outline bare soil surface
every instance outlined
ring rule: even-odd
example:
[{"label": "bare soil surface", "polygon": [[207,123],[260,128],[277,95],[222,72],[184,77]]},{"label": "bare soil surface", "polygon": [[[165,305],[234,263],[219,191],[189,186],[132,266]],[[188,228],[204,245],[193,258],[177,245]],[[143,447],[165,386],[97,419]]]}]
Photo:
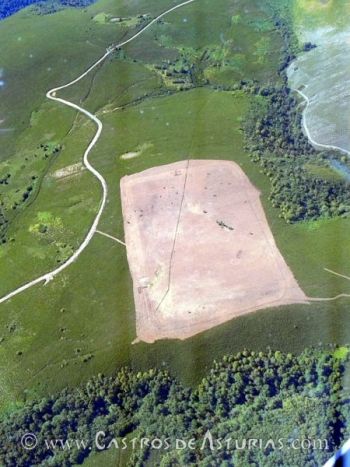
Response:
[{"label": "bare soil surface", "polygon": [[210,160],[190,160],[153,168],[121,179],[121,190],[127,252],[134,288],[137,340],[151,343],[159,339],[172,338],[185,339],[244,314],[265,308],[287,304],[307,302],[307,298],[301,290],[276,245],[260,201],[260,194],[237,164],[228,161]]},{"label": "bare soil surface", "polygon": [[60,179],[80,174],[85,169],[82,163],[80,161],[79,163],[73,164],[57,170],[53,173],[53,177],[57,179]]}]

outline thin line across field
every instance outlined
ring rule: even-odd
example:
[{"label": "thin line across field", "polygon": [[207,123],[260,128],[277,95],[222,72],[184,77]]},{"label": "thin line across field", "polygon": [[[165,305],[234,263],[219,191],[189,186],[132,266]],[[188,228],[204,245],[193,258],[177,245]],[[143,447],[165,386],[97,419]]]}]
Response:
[{"label": "thin line across field", "polygon": [[89,244],[97,230],[98,225],[106,203],[108,192],[108,187],[104,177],[89,163],[88,156],[98,141],[102,132],[103,126],[102,122],[92,113],[74,103],[58,97],[56,97],[56,93],[77,83],[86,76],[116,50],[135,40],[137,38],[153,25],[161,18],[178,9],[192,3],[197,0],[187,0],[163,12],[130,38],[118,44],[108,47],[106,53],[77,78],[66,84],[52,89],[47,92],[46,97],[49,99],[70,107],[85,115],[97,125],[97,131],[83,155],[83,162],[85,166],[100,182],[102,189],[102,198],[98,212],[85,238],[79,247],[69,259],[59,267],[17,288],[0,299],[0,304],[5,302],[13,297],[42,282],[46,284],[74,262],[86,248]]},{"label": "thin line across field", "polygon": [[348,280],[350,280],[350,277],[336,272],[330,269],[326,268],[324,268],[324,270],[332,274],[345,279]]},{"label": "thin line across field", "polygon": [[126,246],[125,242],[124,242],[117,238],[99,230],[96,230],[96,234],[97,233],[108,238],[113,240],[118,243],[124,246]]},{"label": "thin line across field", "polygon": [[350,298],[350,294],[341,293],[333,297],[326,298],[324,297],[307,297],[308,300],[312,302],[326,302],[333,301],[337,300],[341,298]]}]

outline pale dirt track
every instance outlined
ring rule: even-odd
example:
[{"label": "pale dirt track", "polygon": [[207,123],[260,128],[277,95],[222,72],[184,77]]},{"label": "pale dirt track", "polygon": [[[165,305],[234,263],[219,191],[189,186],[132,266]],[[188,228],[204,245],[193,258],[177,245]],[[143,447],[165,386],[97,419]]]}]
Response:
[{"label": "pale dirt track", "polygon": [[237,164],[227,161],[190,160],[154,168],[123,178],[121,182],[121,188],[125,235],[128,259],[133,279],[136,314],[137,340],[148,342],[166,338],[184,339],[241,315],[264,308],[295,303],[308,303],[308,299],[298,285],[277,247],[267,222],[260,200],[260,194]]},{"label": "pale dirt track", "polygon": [[77,259],[90,243],[95,233],[106,204],[108,189],[107,184],[104,178],[90,163],[88,157],[91,151],[95,146],[99,139],[102,132],[103,126],[102,122],[94,115],[87,110],[74,103],[61,98],[56,97],[57,92],[67,88],[77,83],[85,77],[117,49],[122,47],[133,41],[140,36],[160,19],[172,12],[187,5],[197,0],[187,0],[167,10],[159,15],[138,32],[128,39],[118,44],[109,47],[104,55],[100,58],[83,73],[75,79],[64,85],[54,88],[47,92],[46,97],[49,99],[67,106],[85,115],[96,124],[97,130],[83,156],[83,162],[85,167],[99,180],[102,190],[102,197],[98,211],[93,223],[80,246],[68,260],[57,268],[17,288],[11,292],[0,298],[0,304],[5,302],[17,295],[34,286],[44,282],[46,284],[68,267]]},{"label": "pale dirt track", "polygon": [[302,120],[304,131],[310,142],[315,148],[320,149],[329,149],[339,151],[346,154],[346,155],[350,156],[350,152],[344,148],[334,145],[319,143],[312,137],[311,132],[307,124],[307,112],[310,106],[311,102],[308,96],[302,91],[298,89],[292,89],[297,93],[303,98],[306,104],[305,108],[302,114]]},{"label": "pale dirt track", "polygon": [[308,301],[313,302],[328,302],[335,301],[342,298],[350,298],[350,294],[341,293],[333,297],[308,297]]},{"label": "pale dirt track", "polygon": [[350,277],[343,274],[339,273],[327,268],[324,268],[324,270],[334,275],[345,279],[350,281]]},{"label": "pale dirt track", "polygon": [[124,246],[126,246],[125,242],[124,242],[121,240],[117,238],[106,233],[99,230],[96,230],[96,234],[97,233],[110,239],[113,240],[118,243]]}]

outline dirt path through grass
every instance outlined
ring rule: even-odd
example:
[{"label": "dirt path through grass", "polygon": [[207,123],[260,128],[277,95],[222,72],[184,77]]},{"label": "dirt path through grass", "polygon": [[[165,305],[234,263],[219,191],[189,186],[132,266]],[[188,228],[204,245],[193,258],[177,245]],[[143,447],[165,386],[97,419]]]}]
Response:
[{"label": "dirt path through grass", "polygon": [[64,85],[52,89],[47,92],[46,97],[51,100],[55,101],[74,109],[86,116],[96,124],[97,130],[83,156],[83,161],[84,165],[100,182],[102,189],[102,197],[97,215],[84,240],[79,247],[69,259],[57,268],[17,288],[0,299],[0,304],[5,302],[13,297],[38,284],[44,282],[45,285],[74,262],[86,248],[92,239],[95,233],[106,204],[108,192],[108,186],[103,176],[90,163],[88,157],[91,151],[98,141],[102,132],[103,126],[102,122],[92,113],[74,103],[58,97],[56,97],[57,92],[61,90],[66,89],[80,81],[85,77],[115,51],[133,41],[141,35],[159,20],[170,13],[197,0],[187,0],[167,10],[159,15],[138,32],[128,39],[118,44],[108,47],[105,54],[100,58],[83,73],[78,77],[72,81]]}]

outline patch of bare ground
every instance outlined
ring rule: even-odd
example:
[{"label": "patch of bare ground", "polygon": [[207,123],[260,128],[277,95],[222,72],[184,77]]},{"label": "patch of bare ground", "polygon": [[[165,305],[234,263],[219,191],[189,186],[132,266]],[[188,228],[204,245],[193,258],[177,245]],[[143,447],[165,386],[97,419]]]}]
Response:
[{"label": "patch of bare ground", "polygon": [[57,179],[62,179],[80,174],[85,169],[82,163],[80,161],[79,163],[73,164],[57,170],[53,173],[53,177]]},{"label": "patch of bare ground", "polygon": [[125,177],[121,181],[121,191],[128,259],[134,286],[137,340],[151,343],[159,339],[172,338],[185,339],[244,314],[265,308],[294,303],[306,303],[307,299],[284,260],[276,245],[260,201],[260,194],[237,164],[229,161],[211,160],[190,160],[153,168],[140,173]]}]

